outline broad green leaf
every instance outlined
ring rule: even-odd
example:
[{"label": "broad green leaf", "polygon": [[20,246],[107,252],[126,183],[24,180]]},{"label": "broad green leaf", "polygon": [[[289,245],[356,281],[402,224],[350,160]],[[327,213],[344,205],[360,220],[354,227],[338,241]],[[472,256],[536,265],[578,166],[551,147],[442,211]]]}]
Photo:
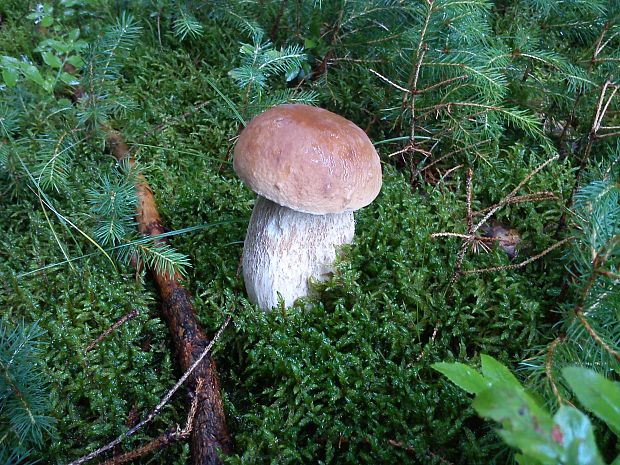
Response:
[{"label": "broad green leaf", "polygon": [[49,39],[46,41],[42,42],[41,46],[45,45],[50,46],[57,52],[62,54],[66,54],[73,50],[74,46],[73,44],[64,42],[60,40],[54,39]]},{"label": "broad green leaf", "polygon": [[561,371],[564,377],[582,405],[606,423],[614,432],[618,436],[620,436],[620,388],[619,384],[608,380],[601,375],[589,369],[577,367],[566,367]]},{"label": "broad green leaf", "polygon": [[537,432],[533,429],[515,431],[501,430],[497,432],[507,444],[522,451],[524,456],[529,459],[521,463],[529,464],[538,463],[546,465],[559,465],[562,450],[560,446],[552,442],[546,434]]},{"label": "broad green leaf", "polygon": [[83,66],[84,62],[82,58],[78,55],[73,55],[69,57],[68,57],[66,61],[73,66],[77,68],[81,68]]},{"label": "broad green leaf", "polygon": [[441,362],[431,365],[431,367],[446,376],[448,379],[461,388],[466,391],[473,394],[477,394],[487,389],[490,385],[484,378],[482,375],[467,365],[457,362],[453,363]]},{"label": "broad green leaf", "polygon": [[61,68],[63,64],[61,59],[59,58],[51,52],[47,51],[49,52],[42,52],[42,57],[45,63],[50,66],[57,69]]},{"label": "broad green leaf", "polygon": [[299,68],[294,66],[295,67],[291,67],[285,74],[285,78],[286,82],[289,82],[295,78],[296,78],[299,73],[300,69]]},{"label": "broad green leaf", "polygon": [[611,464],[612,465],[620,465],[620,455],[618,455]]},{"label": "broad green leaf", "polygon": [[563,463],[570,465],[605,465],[597,448],[591,423],[586,415],[573,407],[566,406],[562,406],[553,418],[556,423],[553,430],[552,439],[563,447]]},{"label": "broad green leaf", "polygon": [[61,73],[60,78],[63,82],[69,85],[74,86],[79,85],[80,81],[74,75],[65,72]]},{"label": "broad green leaf", "polygon": [[12,87],[16,85],[19,75],[18,71],[14,68],[7,68],[9,67],[2,69],[2,75],[3,79],[7,86]]},{"label": "broad green leaf", "polygon": [[80,34],[80,30],[79,28],[75,28],[69,33],[68,37],[71,42],[75,41],[79,38]]},{"label": "broad green leaf", "polygon": [[515,376],[510,371],[508,368],[489,355],[483,354],[481,356],[481,362],[482,374],[493,383],[498,382],[506,383],[518,387],[522,386],[521,385]]},{"label": "broad green leaf", "polygon": [[13,57],[9,56],[1,56],[0,59],[1,57],[0,63],[1,63],[3,67],[18,67],[21,62],[17,59]]},{"label": "broad green leaf", "polygon": [[27,79],[43,87],[45,86],[45,82],[37,67],[28,63],[22,62],[21,65],[22,71]]},{"label": "broad green leaf", "polygon": [[310,38],[305,38],[304,41],[304,48],[308,49],[312,49],[316,47],[317,45],[317,41]]},{"label": "broad green leaf", "polygon": [[550,414],[539,406],[531,396],[525,392],[523,388],[510,385],[493,385],[492,387],[481,392],[477,395],[472,404],[475,410],[482,416],[489,418],[516,429],[533,429],[537,431],[546,430],[550,433],[553,422]]},{"label": "broad green leaf", "polygon": [[51,16],[45,16],[41,18],[41,26],[45,27],[49,27],[53,24],[54,18]]},{"label": "broad green leaf", "polygon": [[530,457],[527,457],[522,454],[515,454],[515,458],[514,456],[515,462],[519,465],[542,465],[541,462]]},{"label": "broad green leaf", "polygon": [[552,432],[553,422],[551,416],[544,410],[524,391],[522,387],[504,384],[497,384],[477,395],[472,405],[481,416],[490,418],[502,424],[503,429],[498,432],[508,444],[521,450],[526,456],[531,457],[545,464],[555,465],[561,453],[561,447],[552,441]]},{"label": "broad green leaf", "polygon": [[52,76],[48,76],[44,81],[42,86],[47,92],[52,93],[54,89],[54,79]]}]

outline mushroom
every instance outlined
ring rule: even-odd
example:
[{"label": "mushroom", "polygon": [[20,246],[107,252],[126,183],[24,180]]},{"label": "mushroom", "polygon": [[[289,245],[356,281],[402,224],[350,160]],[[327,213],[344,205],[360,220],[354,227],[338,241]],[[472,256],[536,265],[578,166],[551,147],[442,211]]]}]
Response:
[{"label": "mushroom", "polygon": [[306,105],[294,104],[274,107],[253,118],[240,135],[234,151],[234,169],[247,186],[258,194],[245,240],[242,260],[244,280],[250,301],[267,311],[276,306],[280,295],[286,306],[292,305],[297,298],[308,295],[310,280],[325,281],[331,275],[338,247],[352,242],[354,233],[353,212],[371,203],[380,191],[382,180],[380,161],[373,145],[362,129],[344,118],[326,110]]}]

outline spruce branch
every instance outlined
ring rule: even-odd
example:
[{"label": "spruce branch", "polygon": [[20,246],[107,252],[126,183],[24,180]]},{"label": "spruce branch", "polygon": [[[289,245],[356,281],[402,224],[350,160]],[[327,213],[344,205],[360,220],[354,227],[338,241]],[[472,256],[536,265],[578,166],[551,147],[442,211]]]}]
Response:
[{"label": "spruce branch", "polygon": [[179,9],[179,17],[173,21],[173,31],[175,36],[179,37],[181,41],[184,41],[188,36],[193,39],[201,37],[204,33],[204,29],[202,25],[186,8],[181,6]]},{"label": "spruce branch", "polygon": [[7,319],[0,317],[0,450],[13,450],[19,453],[25,453],[31,448],[40,448],[43,444],[45,436],[53,434],[55,430],[55,419],[47,415],[49,408],[48,385],[40,368],[40,364],[45,344],[40,340],[44,333],[37,323],[27,325],[22,322],[10,328]]}]

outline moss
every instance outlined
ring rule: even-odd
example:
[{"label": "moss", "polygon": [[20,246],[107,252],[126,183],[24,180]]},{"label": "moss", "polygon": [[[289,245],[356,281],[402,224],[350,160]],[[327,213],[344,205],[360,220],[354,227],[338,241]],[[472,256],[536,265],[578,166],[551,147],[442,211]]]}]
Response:
[{"label": "moss", "polygon": [[[174,245],[192,258],[187,284],[193,293],[200,320],[208,331],[214,331],[234,305],[234,324],[216,348],[215,355],[224,386],[227,412],[237,451],[227,463],[443,463],[487,464],[497,460],[496,439],[474,414],[465,395],[429,368],[435,361],[475,361],[481,351],[511,365],[527,356],[528,348],[542,342],[563,270],[556,251],[525,268],[488,274],[470,274],[451,285],[460,240],[430,237],[435,231],[465,232],[465,169],[438,183],[414,185],[384,155],[384,188],[374,203],[356,214],[356,241],[344,250],[334,279],[317,287],[319,297],[290,308],[266,314],[248,305],[237,269],[254,197],[233,174],[229,158],[230,140],[237,128],[230,112],[205,79],[209,75],[231,99],[239,93],[224,76],[237,57],[239,38],[209,23],[204,43],[181,47],[172,36],[164,34],[165,54],[151,34],[136,50],[127,66],[124,92],[141,105],[138,113],[113,122],[130,142],[143,144],[136,154],[156,195],[165,223],[171,230],[205,223],[213,226],[174,239]],[[154,289],[130,269],[116,269],[100,255],[29,275],[22,274],[65,259],[37,200],[21,178],[22,189],[0,199],[0,307],[11,320],[40,321],[50,345],[45,363],[52,385],[53,414],[58,420],[58,436],[51,441],[44,461],[62,464],[102,445],[126,430],[135,415],[143,417],[177,378],[167,330],[160,321]],[[511,191],[544,156],[515,143],[489,164],[483,160],[469,160],[475,171],[475,209],[490,206]],[[112,162],[96,140],[80,144],[81,156],[72,166],[72,191],[50,194],[56,206],[89,232],[84,194],[102,172],[111,169]],[[501,211],[498,220],[518,230],[530,252],[540,251],[552,243],[555,223],[561,212],[557,203],[512,205]],[[524,192],[548,190],[567,195],[573,179],[569,166],[557,162],[531,180]],[[125,451],[184,419],[183,395],[178,395],[154,422],[122,446]],[[364,109],[372,98],[356,99],[355,75],[339,84],[348,104],[338,111],[364,125],[371,121]],[[90,244],[53,217],[51,222],[69,256],[76,257],[95,251]],[[16,54],[33,46],[28,34],[16,21],[0,32],[0,48],[19,37],[6,53]],[[464,269],[511,264],[499,248],[488,254],[466,255]],[[178,445],[147,459],[143,463],[185,463],[187,445]],[[124,324],[88,353],[84,348],[121,316],[136,309],[140,315]],[[33,119],[42,120],[50,107],[34,104]],[[327,106],[334,104],[326,93],[320,97]],[[384,128],[374,128],[377,137],[390,132]],[[200,102],[208,102],[200,111],[189,111]]]},{"label": "moss", "polygon": [[[416,461],[426,463],[440,463],[438,457],[461,463],[488,463],[492,440],[465,433],[478,427],[478,422],[462,394],[435,375],[428,365],[439,360],[474,360],[482,350],[510,362],[525,357],[525,349],[540,340],[545,315],[553,305],[546,303],[546,288],[558,275],[545,275],[535,269],[471,276],[454,285],[454,303],[449,303],[447,292],[453,269],[454,243],[429,238],[432,232],[455,229],[455,207],[464,207],[453,192],[432,188],[414,194],[403,176],[386,166],[382,193],[373,204],[357,214],[356,242],[345,251],[335,279],[321,286],[320,300],[267,314],[245,307],[236,318],[238,366],[226,376],[232,400],[239,455],[229,463],[292,463],[311,460],[340,463]],[[413,447],[409,452],[390,444],[390,440]],[[505,264],[506,260],[498,251],[491,258]]]}]

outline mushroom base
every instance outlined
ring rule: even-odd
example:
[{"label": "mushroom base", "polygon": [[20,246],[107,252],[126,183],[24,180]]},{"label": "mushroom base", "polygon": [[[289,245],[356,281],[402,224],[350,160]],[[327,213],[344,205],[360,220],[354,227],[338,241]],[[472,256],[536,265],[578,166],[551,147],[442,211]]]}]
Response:
[{"label": "mushroom base", "polygon": [[278,305],[280,295],[286,306],[292,305],[297,298],[306,296],[310,293],[309,280],[322,281],[329,279],[332,273],[338,247],[352,242],[354,234],[354,220],[352,212],[322,215],[315,215],[296,211],[279,205],[259,195],[256,202],[250,221],[245,241],[243,255],[243,274],[249,299],[263,309],[269,310]]}]

